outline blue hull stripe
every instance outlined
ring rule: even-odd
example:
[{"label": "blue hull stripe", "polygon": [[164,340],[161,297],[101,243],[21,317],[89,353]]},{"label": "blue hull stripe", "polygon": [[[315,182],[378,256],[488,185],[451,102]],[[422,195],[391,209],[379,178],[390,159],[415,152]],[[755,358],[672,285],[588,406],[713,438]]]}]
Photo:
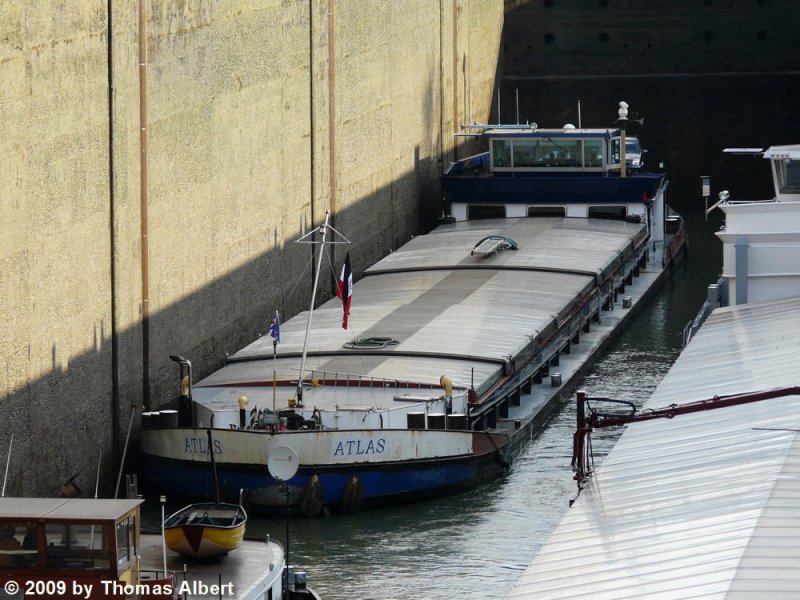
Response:
[{"label": "blue hull stripe", "polygon": [[[405,497],[421,497],[454,493],[496,477],[505,470],[494,452],[465,459],[391,465],[349,465],[338,468],[325,467],[317,469],[304,468],[289,481],[292,504],[297,501],[305,485],[315,473],[320,479],[324,505],[338,506],[347,485],[356,474],[359,478],[364,492],[364,504],[379,505]],[[206,465],[189,466],[185,463],[142,456],[142,471],[148,475],[145,484],[156,481],[163,493],[174,496],[196,498],[213,498],[213,476]],[[223,464],[217,466],[218,479],[225,492],[225,500],[232,502],[238,501],[239,489],[251,490],[251,503],[255,508],[279,510],[285,506],[285,495],[280,493],[277,482],[270,477],[266,467],[232,468]]]}]

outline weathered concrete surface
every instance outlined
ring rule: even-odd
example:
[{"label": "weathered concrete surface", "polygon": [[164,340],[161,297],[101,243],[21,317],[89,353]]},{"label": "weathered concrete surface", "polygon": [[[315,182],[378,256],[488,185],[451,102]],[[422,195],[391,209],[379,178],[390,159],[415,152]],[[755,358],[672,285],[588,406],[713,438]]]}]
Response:
[{"label": "weathered concrete surface", "polygon": [[55,8],[48,3],[32,8],[25,2],[4,2],[0,11],[0,165],[0,346],[4,363],[0,379],[0,453],[4,469],[12,432],[15,436],[6,495],[57,492],[59,484],[84,468],[91,482],[99,451],[110,448],[110,390],[108,374],[111,360],[108,341],[111,330],[108,177],[108,122],[104,10],[97,10],[100,3],[70,2]]},{"label": "weathered concrete surface", "polygon": [[[144,303],[141,202],[139,18],[137,2],[99,0],[79,0],[57,5],[8,0],[0,6],[0,199],[0,341],[4,350],[4,368],[0,374],[0,457],[4,462],[12,431],[15,435],[6,494],[51,495],[74,473],[85,494],[92,494],[99,456],[104,493],[113,493],[122,443],[132,422],[135,437],[147,379],[151,409],[166,406],[177,392],[177,367],[167,357],[178,353],[192,360],[196,379],[221,365],[225,351],[234,351],[265,330],[275,308],[286,318],[307,306],[311,280],[309,247],[292,243],[333,211],[336,228],[352,241],[351,253],[355,274],[429,225],[440,210],[438,173],[453,155],[453,131],[467,118],[488,120],[503,20],[503,4],[490,0],[403,1],[351,0],[249,2],[245,0],[143,0],[146,14],[147,266],[149,321],[149,378],[144,372],[142,319]],[[334,264],[339,265],[344,251],[337,248]]]}]

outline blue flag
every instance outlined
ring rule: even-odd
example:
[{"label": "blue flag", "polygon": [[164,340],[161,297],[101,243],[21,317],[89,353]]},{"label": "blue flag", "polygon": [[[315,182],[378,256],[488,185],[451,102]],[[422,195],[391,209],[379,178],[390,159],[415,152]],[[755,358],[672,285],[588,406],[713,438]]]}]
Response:
[{"label": "blue flag", "polygon": [[269,328],[269,335],[274,338],[276,344],[280,342],[280,324],[278,311],[276,310],[274,319],[272,321]]}]

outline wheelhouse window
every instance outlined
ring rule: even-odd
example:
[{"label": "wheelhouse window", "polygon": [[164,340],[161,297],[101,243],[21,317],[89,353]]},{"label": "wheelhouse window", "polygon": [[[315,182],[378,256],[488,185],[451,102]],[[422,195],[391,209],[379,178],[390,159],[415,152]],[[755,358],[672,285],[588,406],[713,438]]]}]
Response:
[{"label": "wheelhouse window", "polygon": [[609,164],[620,164],[621,156],[621,147],[620,138],[613,138],[610,142]]},{"label": "wheelhouse window", "polygon": [[532,140],[513,140],[513,167],[581,167],[581,145],[580,140],[547,138]]},{"label": "wheelhouse window", "polygon": [[595,139],[590,139],[583,142],[584,164],[587,167],[603,167],[603,140]]},{"label": "wheelhouse window", "polygon": [[128,562],[131,561],[136,552],[135,543],[135,522],[133,516],[119,521],[116,526],[117,562],[118,567],[123,565]]},{"label": "wheelhouse window", "polygon": [[88,523],[74,524],[47,523],[45,527],[46,549],[46,555],[48,568],[69,570],[73,569],[108,569],[110,565],[110,551],[105,526],[99,522],[95,524]]},{"label": "wheelhouse window", "polygon": [[541,156],[538,150],[538,143],[535,141],[514,140],[513,145],[513,149],[514,167],[533,167],[538,166],[541,160]]},{"label": "wheelhouse window", "polygon": [[566,217],[566,207],[562,206],[529,206],[527,210],[527,217]]},{"label": "wheelhouse window", "polygon": [[627,215],[627,210],[625,205],[598,205],[588,207],[588,218],[603,219],[611,219],[624,220]]},{"label": "wheelhouse window", "polygon": [[478,220],[500,218],[505,218],[506,215],[505,206],[501,205],[468,205],[468,220]]},{"label": "wheelhouse window", "polygon": [[547,159],[552,165],[563,167],[581,167],[581,149],[579,140],[555,139],[547,140],[546,145],[550,147],[547,153]]},{"label": "wheelhouse window", "polygon": [[800,161],[788,159],[775,161],[778,190],[780,194],[800,194]]},{"label": "wheelhouse window", "polygon": [[492,167],[507,168],[512,166],[511,161],[511,143],[509,140],[497,139],[492,141]]},{"label": "wheelhouse window", "polygon": [[0,568],[7,567],[29,567],[38,565],[38,543],[35,523],[20,521],[1,521],[0,526]]},{"label": "wheelhouse window", "polygon": [[[500,170],[544,168],[603,168],[604,139],[576,139],[561,137],[531,139],[520,138],[508,139],[494,139],[491,143],[491,168]],[[616,156],[619,163],[619,140],[616,139]]]}]

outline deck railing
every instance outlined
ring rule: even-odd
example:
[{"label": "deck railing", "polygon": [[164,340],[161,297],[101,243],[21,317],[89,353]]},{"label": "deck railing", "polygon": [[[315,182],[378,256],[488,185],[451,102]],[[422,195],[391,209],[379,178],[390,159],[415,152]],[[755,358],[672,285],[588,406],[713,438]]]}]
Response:
[{"label": "deck railing", "polygon": [[[425,383],[417,381],[402,380],[331,371],[313,369],[307,371],[308,375],[302,380],[311,385],[332,385],[333,387],[342,386],[365,387],[392,388],[429,389],[437,389],[442,387],[440,383]],[[454,385],[454,389],[467,390],[465,386]]]}]

